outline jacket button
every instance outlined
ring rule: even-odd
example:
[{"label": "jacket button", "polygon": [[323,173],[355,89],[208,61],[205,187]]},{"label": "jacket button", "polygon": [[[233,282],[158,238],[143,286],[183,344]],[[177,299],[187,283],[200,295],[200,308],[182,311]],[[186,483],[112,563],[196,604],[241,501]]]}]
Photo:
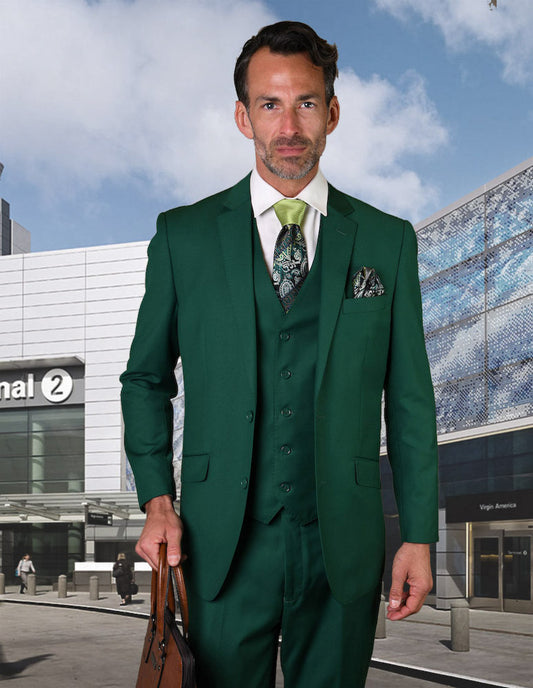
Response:
[{"label": "jacket button", "polygon": [[292,453],[292,449],[291,447],[287,445],[283,445],[280,449],[281,453],[285,455],[288,455]]},{"label": "jacket button", "polygon": [[291,412],[293,411],[289,408],[286,407],[281,410],[281,414],[282,416],[287,418],[291,416],[293,412]]},{"label": "jacket button", "polygon": [[254,414],[253,411],[248,411],[246,414],[246,420],[251,423],[252,422],[254,418]]},{"label": "jacket button", "polygon": [[248,485],[248,480],[247,478],[243,478],[241,481],[240,486],[241,484],[242,489],[247,489]]},{"label": "jacket button", "polygon": [[281,331],[279,335],[281,341],[285,342],[289,341],[289,340],[291,337],[290,333],[285,331]]},{"label": "jacket button", "polygon": [[293,487],[289,483],[284,482],[280,484],[280,487],[283,492],[287,493],[291,492],[292,488]]},{"label": "jacket button", "polygon": [[286,380],[290,378],[292,374],[290,370],[286,369],[283,369],[280,374],[281,378]]}]

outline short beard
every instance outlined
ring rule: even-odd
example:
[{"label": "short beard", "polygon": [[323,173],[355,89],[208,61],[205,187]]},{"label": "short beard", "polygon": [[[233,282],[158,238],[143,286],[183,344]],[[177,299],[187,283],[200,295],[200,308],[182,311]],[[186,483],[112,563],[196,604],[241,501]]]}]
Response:
[{"label": "short beard", "polygon": [[[280,179],[289,180],[298,180],[304,178],[315,166],[319,161],[324,147],[325,135],[313,143],[311,140],[297,135],[291,138],[279,138],[273,141],[267,150],[265,145],[254,136],[255,147],[262,162],[269,171]],[[302,159],[300,156],[286,157],[282,162],[275,160],[275,148],[279,146],[301,146],[310,147]]]}]

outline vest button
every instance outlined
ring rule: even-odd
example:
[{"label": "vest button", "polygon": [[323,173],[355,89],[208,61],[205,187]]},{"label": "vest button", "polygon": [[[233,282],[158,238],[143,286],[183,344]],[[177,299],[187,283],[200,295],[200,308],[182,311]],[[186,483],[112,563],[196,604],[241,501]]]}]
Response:
[{"label": "vest button", "polygon": [[279,335],[281,341],[286,342],[291,338],[291,336],[289,332],[282,331]]},{"label": "vest button", "polygon": [[248,411],[246,414],[246,420],[251,423],[253,421],[254,415],[253,411]]},{"label": "vest button", "polygon": [[283,492],[287,493],[291,492],[292,488],[291,484],[289,483],[284,482],[280,484],[280,488]]},{"label": "vest button", "polygon": [[291,409],[286,407],[281,410],[281,415],[284,417],[290,417],[292,414],[293,413]]},{"label": "vest button", "polygon": [[292,449],[291,447],[287,445],[283,445],[280,449],[281,453],[285,455],[288,455],[292,453]]},{"label": "vest button", "polygon": [[242,489],[247,489],[248,485],[248,480],[247,478],[243,478],[240,483]]},{"label": "vest button", "polygon": [[290,378],[292,374],[290,370],[286,369],[283,369],[280,374],[281,378],[286,380]]}]

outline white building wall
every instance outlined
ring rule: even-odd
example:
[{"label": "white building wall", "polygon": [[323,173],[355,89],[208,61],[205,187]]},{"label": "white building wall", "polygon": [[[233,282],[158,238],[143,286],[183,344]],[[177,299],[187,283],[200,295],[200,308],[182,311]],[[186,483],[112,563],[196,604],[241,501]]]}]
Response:
[{"label": "white building wall", "polygon": [[0,362],[19,361],[56,356],[78,356],[85,364],[85,492],[121,491],[125,486],[125,464],[122,447],[122,429],[119,376],[126,364],[139,306],[144,290],[147,242],[0,257]]}]

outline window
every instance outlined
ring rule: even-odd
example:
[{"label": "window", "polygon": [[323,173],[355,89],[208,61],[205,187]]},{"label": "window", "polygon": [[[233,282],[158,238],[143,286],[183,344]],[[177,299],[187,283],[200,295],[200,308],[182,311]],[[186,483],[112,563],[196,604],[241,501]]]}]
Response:
[{"label": "window", "polygon": [[63,407],[34,408],[1,411],[0,416],[0,493],[29,493],[78,492],[84,490],[84,406],[69,406]]}]

